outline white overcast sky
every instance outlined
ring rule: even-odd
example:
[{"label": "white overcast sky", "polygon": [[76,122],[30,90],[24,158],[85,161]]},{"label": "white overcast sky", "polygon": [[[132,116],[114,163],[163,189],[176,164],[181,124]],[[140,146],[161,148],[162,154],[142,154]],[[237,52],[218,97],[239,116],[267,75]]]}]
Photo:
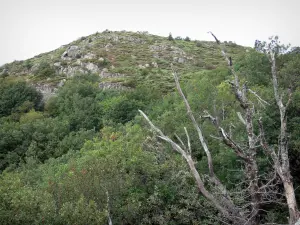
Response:
[{"label": "white overcast sky", "polygon": [[145,31],[155,34],[166,36],[171,32],[175,36],[188,36],[193,39],[204,40],[213,40],[206,31],[213,31],[221,41],[228,40],[235,41],[238,45],[253,46],[255,39],[265,40],[272,35],[278,35],[283,43],[290,43],[294,46],[300,46],[300,0],[180,0],[123,0],[21,0],[0,0],[0,65],[16,60],[21,60],[29,58],[41,53],[53,50],[78,38],[84,36],[107,29],[112,30]]}]

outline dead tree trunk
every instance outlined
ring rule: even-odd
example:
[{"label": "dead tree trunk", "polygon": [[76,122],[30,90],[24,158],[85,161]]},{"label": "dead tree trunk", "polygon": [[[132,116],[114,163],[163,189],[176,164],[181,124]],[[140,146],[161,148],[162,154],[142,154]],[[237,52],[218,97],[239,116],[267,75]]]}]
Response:
[{"label": "dead tree trunk", "polygon": [[289,93],[288,100],[285,106],[283,103],[283,96],[279,94],[277,77],[276,58],[275,52],[270,49],[269,58],[272,64],[272,70],[271,68],[272,75],[272,79],[274,91],[274,95],[280,114],[280,139],[278,149],[280,159],[276,158],[276,160],[280,162],[275,165],[276,170],[280,177],[283,183],[286,198],[289,211],[289,224],[295,224],[299,220],[300,216],[295,196],[295,191],[293,185],[292,178],[290,172],[289,158],[288,147],[287,122],[287,118],[286,111],[289,104],[291,100],[291,93]]},{"label": "dead tree trunk", "polygon": [[[233,224],[239,225],[241,224],[254,225],[253,223],[249,223],[245,217],[244,219],[243,213],[238,207],[234,205],[227,192],[224,186],[219,182],[220,187],[218,187],[219,191],[221,188],[223,191],[221,197],[217,194],[218,197],[212,193],[208,190],[207,190],[201,177],[199,173],[195,167],[195,163],[191,155],[190,141],[188,133],[186,129],[185,130],[187,137],[188,143],[188,147],[185,146],[181,140],[182,147],[176,143],[163,133],[160,129],[156,127],[144,113],[140,109],[139,111],[146,120],[150,125],[153,131],[157,134],[159,138],[169,143],[175,151],[182,155],[184,159],[185,159],[196,182],[198,189],[203,196],[215,206],[215,208],[221,212],[223,216]],[[212,183],[216,183],[213,180]]]},{"label": "dead tree trunk", "polygon": [[[176,71],[172,68],[177,89],[183,100],[189,117],[198,135],[199,141],[207,157],[209,181],[213,189],[206,188],[200,174],[196,169],[194,160],[192,159],[189,135],[184,127],[187,138],[187,147],[179,137],[180,145],[173,141],[151,122],[149,118],[141,111],[140,112],[150,125],[153,131],[163,140],[169,143],[175,151],[181,154],[186,161],[193,176],[200,192],[206,199],[212,203],[217,210],[232,224],[255,225],[260,223],[259,218],[259,214],[265,198],[269,194],[266,190],[272,187],[272,183],[276,178],[276,172],[275,177],[265,181],[260,180],[258,173],[257,154],[258,149],[262,148],[266,154],[272,158],[274,168],[281,179],[285,190],[285,195],[288,205],[290,215],[289,224],[295,224],[299,218],[299,212],[297,207],[291,175],[290,175],[286,128],[287,128],[286,108],[290,100],[290,96],[286,106],[283,105],[282,98],[278,93],[275,58],[272,58],[272,74],[275,97],[280,111],[281,118],[280,143],[278,151],[280,154],[277,155],[274,149],[268,145],[265,139],[263,125],[261,119],[258,121],[259,127],[259,132],[254,132],[253,124],[254,122],[254,104],[249,100],[248,95],[253,94],[261,104],[269,104],[254,92],[248,88],[246,84],[240,85],[239,79],[232,66],[232,61],[227,55],[225,51],[221,47],[221,51],[226,60],[231,71],[234,76],[234,80],[230,83],[236,98],[242,108],[242,113],[238,113],[238,116],[245,127],[246,134],[248,139],[246,147],[242,147],[231,138],[233,137],[224,130],[218,122],[218,118],[214,117],[207,112],[204,117],[210,119],[219,132],[220,137],[225,145],[232,149],[243,162],[247,185],[246,191],[249,196],[248,202],[246,206],[240,206],[235,204],[231,197],[230,193],[218,178],[214,171],[211,153],[203,135],[201,127],[197,122],[195,118],[188,102],[180,86],[179,80]],[[220,47],[222,43],[211,33]]]},{"label": "dead tree trunk", "polygon": [[[250,152],[252,152],[251,157],[253,160],[255,156],[255,151],[251,150],[258,139],[260,139],[261,145],[267,154],[272,158],[275,169],[281,179],[284,187],[287,204],[289,211],[289,224],[295,224],[296,222],[300,222],[300,214],[297,205],[292,179],[290,172],[288,149],[287,120],[286,110],[291,100],[291,93],[289,93],[288,100],[285,106],[283,103],[283,95],[280,95],[278,86],[276,62],[276,55],[280,47],[280,46],[276,37],[275,40],[271,40],[270,44],[266,47],[261,45],[261,49],[265,48],[264,51],[267,55],[271,63],[272,83],[273,83],[274,95],[280,114],[280,134],[278,150],[278,154],[276,154],[274,148],[269,146],[266,142],[264,136],[264,132],[261,120],[259,120],[260,132],[259,136],[254,138],[253,132],[251,111],[249,113],[249,102],[245,94],[246,92],[239,89],[238,77],[232,67],[231,60],[227,56],[224,50],[221,49],[223,55],[227,61],[232,73],[235,78],[235,82],[231,84],[233,85],[235,94],[241,105],[246,111],[246,124],[248,135]],[[248,164],[246,167],[246,174],[251,177],[254,182],[257,178],[252,170],[256,171],[257,165]],[[255,181],[250,188],[255,192],[257,188]],[[251,196],[253,200],[258,200],[259,202],[260,197],[256,195]],[[262,99],[254,92],[250,90],[250,92],[256,96],[260,102]],[[219,46],[221,41],[216,41]],[[215,35],[211,34],[216,39]]]}]

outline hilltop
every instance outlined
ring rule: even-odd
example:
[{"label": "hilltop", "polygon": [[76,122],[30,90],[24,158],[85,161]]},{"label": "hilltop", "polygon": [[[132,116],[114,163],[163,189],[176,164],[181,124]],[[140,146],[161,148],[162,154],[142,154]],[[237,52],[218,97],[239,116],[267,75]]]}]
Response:
[{"label": "hilltop", "polygon": [[[2,76],[8,76],[8,79],[18,79],[25,80],[33,85],[44,94],[46,98],[52,95],[58,87],[62,86],[66,80],[77,74],[86,74],[91,73],[99,75],[101,79],[99,86],[101,88],[108,88],[121,89],[132,88],[139,84],[160,86],[163,90],[167,90],[173,86],[173,80],[170,73],[170,64],[172,63],[179,71],[183,76],[189,73],[205,70],[213,70],[220,66],[226,65],[215,42],[201,41],[192,41],[178,37],[170,41],[168,38],[150,34],[147,32],[110,31],[106,30],[101,33],[97,33],[84,37],[72,42],[50,52],[44,53],[23,61],[16,61],[3,65],[0,69]],[[244,53],[246,48],[231,42],[224,42],[228,52],[234,58],[239,54]]]}]

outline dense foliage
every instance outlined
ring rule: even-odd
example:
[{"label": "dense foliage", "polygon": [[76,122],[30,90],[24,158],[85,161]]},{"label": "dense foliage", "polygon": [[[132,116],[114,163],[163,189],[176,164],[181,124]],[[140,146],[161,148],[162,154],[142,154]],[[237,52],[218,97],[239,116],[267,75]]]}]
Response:
[{"label": "dense foliage", "polygon": [[[145,111],[164,132],[170,135],[176,134],[185,141],[184,126],[190,131],[192,147],[199,171],[207,171],[206,159],[186,115],[183,103],[173,87],[167,92],[163,89],[139,85],[129,90],[102,90],[98,88],[98,76],[84,74],[68,80],[64,86],[60,88],[56,96],[50,99],[43,106],[41,95],[32,87],[24,82],[11,81],[1,78],[0,89],[0,181],[0,224],[106,224],[109,216],[115,224],[219,224],[216,210],[198,193],[195,183],[185,163],[180,156],[172,153],[170,146],[163,144],[149,132],[145,123],[138,114],[138,109]],[[187,78],[182,82],[183,88],[213,150],[215,171],[229,189],[235,190],[237,183],[244,179],[240,163],[234,153],[228,149],[214,137],[214,127],[200,116],[203,111],[219,112],[225,126],[232,131],[232,135],[241,141],[246,138],[241,131],[242,126],[231,126],[238,123],[236,112],[239,106],[230,90],[229,80],[231,75],[227,68],[219,67],[213,70],[205,70],[183,74]],[[257,109],[261,111],[269,143],[277,143],[279,121],[275,110],[276,104],[272,99],[272,86],[270,82],[270,64],[263,54],[251,50],[235,60],[235,69],[254,91],[271,104],[264,108],[256,101]],[[299,85],[300,55],[295,53],[282,55],[278,70],[282,89],[290,89],[294,92],[292,103],[288,111],[291,159],[295,186],[300,183],[299,171],[300,121],[300,89]],[[285,223],[287,213],[281,205],[270,204],[261,215],[261,222],[270,222]],[[50,76],[53,71],[44,63],[38,70],[41,76],[46,73]],[[268,160],[262,156],[259,163],[268,168]],[[244,201],[237,197],[236,201]]]}]

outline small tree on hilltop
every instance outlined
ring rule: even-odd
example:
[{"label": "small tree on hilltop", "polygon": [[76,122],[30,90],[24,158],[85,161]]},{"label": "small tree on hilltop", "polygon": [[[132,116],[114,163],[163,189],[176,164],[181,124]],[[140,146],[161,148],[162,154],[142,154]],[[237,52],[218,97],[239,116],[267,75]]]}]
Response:
[{"label": "small tree on hilltop", "polygon": [[188,41],[188,42],[192,40],[187,36],[186,37],[184,40],[184,41]]},{"label": "small tree on hilltop", "polygon": [[173,41],[174,39],[171,33],[169,33],[168,39],[169,41]]}]

